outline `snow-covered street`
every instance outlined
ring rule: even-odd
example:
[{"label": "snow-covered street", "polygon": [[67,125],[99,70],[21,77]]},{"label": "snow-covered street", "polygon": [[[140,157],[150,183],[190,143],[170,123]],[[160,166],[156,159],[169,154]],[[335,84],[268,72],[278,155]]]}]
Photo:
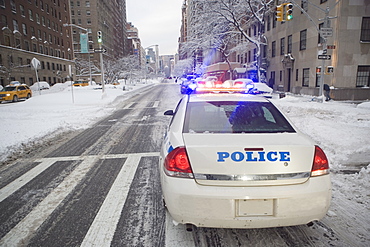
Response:
[{"label": "snow-covered street", "polygon": [[[368,234],[370,230],[370,102],[360,103],[330,101],[321,103],[312,100],[312,96],[288,95],[280,100],[277,95],[272,100],[293,122],[300,130],[315,140],[328,156],[332,173],[333,193],[333,200],[328,214],[322,221],[333,229],[353,246],[369,246],[370,238]],[[71,130],[86,128],[117,109],[118,102],[122,102],[129,93],[136,92],[149,84],[160,83],[159,81],[148,81],[147,84],[126,85],[126,91],[121,85],[115,86],[107,86],[105,94],[93,86],[73,88],[73,94],[69,85],[65,84],[55,85],[49,91],[35,92],[31,99],[16,103],[0,103],[0,120],[2,124],[0,132],[0,154],[2,163],[8,158],[14,159],[25,147],[30,148],[33,144],[42,142],[52,136]],[[161,103],[164,108],[173,109],[177,99],[170,99]],[[338,245],[335,239],[330,239],[331,233],[327,232],[329,244]]]}]

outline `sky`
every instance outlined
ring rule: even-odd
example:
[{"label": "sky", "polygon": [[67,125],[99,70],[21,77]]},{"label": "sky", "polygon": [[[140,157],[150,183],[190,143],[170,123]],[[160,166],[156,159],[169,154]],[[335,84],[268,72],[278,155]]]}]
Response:
[{"label": "sky", "polygon": [[159,55],[173,55],[177,53],[178,45],[178,39],[180,35],[181,19],[181,7],[184,0],[126,0],[126,6],[127,22],[131,22],[139,31],[139,38],[141,39],[142,47],[145,48],[154,45],[159,45]]}]

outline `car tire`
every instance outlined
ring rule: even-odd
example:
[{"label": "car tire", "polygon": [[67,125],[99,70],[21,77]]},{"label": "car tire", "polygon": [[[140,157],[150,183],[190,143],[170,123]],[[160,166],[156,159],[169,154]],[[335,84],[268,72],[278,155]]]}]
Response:
[{"label": "car tire", "polygon": [[30,92],[29,94],[28,92],[26,99],[29,99],[31,96]]},{"label": "car tire", "polygon": [[18,96],[16,95],[14,95],[13,100],[13,102],[18,102]]}]

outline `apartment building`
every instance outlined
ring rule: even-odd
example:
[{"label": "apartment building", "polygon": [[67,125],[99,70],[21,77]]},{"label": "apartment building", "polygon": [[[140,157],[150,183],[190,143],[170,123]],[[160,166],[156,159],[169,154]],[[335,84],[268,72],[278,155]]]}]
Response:
[{"label": "apartment building", "polygon": [[69,75],[69,69],[73,64],[73,51],[71,33],[62,26],[70,19],[68,0],[0,0],[0,84],[4,86],[11,81],[18,81],[30,85],[37,81],[35,71],[30,68],[31,59],[35,58],[40,61],[40,67],[38,71],[39,80],[48,82],[52,85],[59,82],[63,82],[67,80]]},{"label": "apartment building", "polygon": [[[293,8],[293,19],[289,21],[279,22],[275,20],[275,12],[271,11],[265,19],[265,35],[267,39],[267,46],[264,51],[263,56],[268,65],[266,69],[266,76],[276,90],[300,94],[319,95],[319,90],[321,78],[321,68],[324,67],[324,83],[332,87],[332,98],[339,100],[359,100],[370,99],[370,2],[365,0],[356,1],[352,0],[310,0],[308,1],[296,1]],[[249,27],[254,27],[253,22]],[[327,30],[326,33],[319,30]]]},{"label": "apartment building", "polygon": [[[252,78],[256,76],[256,69],[255,65],[258,59],[263,80],[278,91],[291,92],[296,94],[319,95],[321,78],[321,68],[323,68],[323,82],[332,87],[332,98],[338,100],[359,100],[370,99],[370,2],[366,0],[295,0],[289,1],[277,0],[270,3],[269,10],[265,13],[263,26],[251,17],[246,17],[243,26],[243,30],[251,38],[263,37],[260,47],[260,56],[257,58],[257,49],[250,44],[245,50],[229,55],[229,61],[240,65],[233,71],[235,76],[242,76]],[[293,3],[293,20],[279,22],[275,18],[275,7],[284,3]],[[185,35],[191,35],[191,19],[197,9],[198,0],[185,0],[186,12],[186,22],[183,21],[183,25],[189,25],[181,29],[189,31]],[[216,63],[225,62],[220,59],[211,62]],[[187,37],[181,37],[181,41],[186,42]],[[212,65],[208,67],[218,67]]]},{"label": "apartment building", "polygon": [[[73,46],[76,59],[80,62],[76,72],[76,77],[86,79],[90,76],[85,67],[90,63],[92,68],[92,80],[100,82],[100,52],[103,51],[103,60],[112,60],[117,59],[129,54],[129,43],[127,37],[126,8],[126,0],[114,0],[110,1],[106,0],[69,0],[70,4],[71,16],[69,26],[73,36]],[[88,34],[88,49],[81,48],[81,34]],[[97,40],[97,33],[99,30],[102,34],[102,42],[100,45]]]}]

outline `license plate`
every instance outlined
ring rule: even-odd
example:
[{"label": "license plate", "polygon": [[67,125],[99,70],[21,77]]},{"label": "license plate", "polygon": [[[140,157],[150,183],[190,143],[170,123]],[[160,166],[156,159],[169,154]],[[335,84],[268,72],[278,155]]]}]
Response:
[{"label": "license plate", "polygon": [[239,199],[241,200],[236,200],[236,215],[241,217],[244,216],[272,216],[274,213],[274,199]]}]

